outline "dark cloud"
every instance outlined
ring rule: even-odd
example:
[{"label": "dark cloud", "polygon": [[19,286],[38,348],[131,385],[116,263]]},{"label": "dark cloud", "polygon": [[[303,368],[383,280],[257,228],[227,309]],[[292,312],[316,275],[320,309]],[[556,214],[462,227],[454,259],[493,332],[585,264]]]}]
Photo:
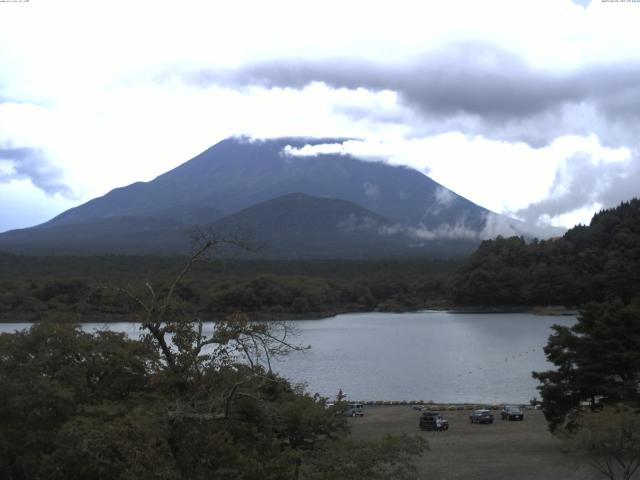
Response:
[{"label": "dark cloud", "polygon": [[0,183],[5,183],[14,180],[22,180],[27,179],[31,181],[33,185],[50,195],[59,193],[67,197],[71,197],[72,193],[71,189],[61,181],[62,174],[61,170],[51,165],[46,159],[40,150],[31,148],[23,147],[17,148],[0,146],[0,162],[4,163],[7,162],[9,168],[0,168]]},{"label": "dark cloud", "polygon": [[527,222],[534,223],[546,215],[552,217],[566,214],[590,205],[600,204],[605,208],[613,207],[634,197],[640,197],[640,159],[636,153],[628,161],[608,163],[604,162],[594,162],[587,154],[578,154],[567,159],[562,167],[557,171],[549,197],[539,202],[534,203],[515,213]]},{"label": "dark cloud", "polygon": [[515,55],[491,46],[466,44],[453,46],[422,58],[411,64],[388,65],[350,59],[335,59],[330,61],[314,62],[299,60],[284,60],[253,64],[232,72],[201,72],[191,79],[199,83],[217,82],[235,85],[256,85],[270,88],[275,87],[301,88],[315,81],[324,83],[335,88],[364,88],[376,91],[389,90],[398,92],[406,103],[431,114],[444,115],[463,113],[493,118],[525,117],[543,111],[564,101],[577,101],[583,94],[571,83],[531,68]]},{"label": "dark cloud", "polygon": [[[417,113],[422,123],[413,126],[427,134],[455,130],[511,141],[524,141],[536,147],[547,144],[559,135],[596,133],[607,145],[619,145],[640,132],[640,62],[592,65],[561,73],[535,68],[512,53],[491,45],[455,44],[405,64],[385,64],[353,59],[337,59],[318,61],[288,59],[253,64],[231,71],[201,71],[186,77],[188,81],[203,85],[215,83],[235,87],[257,86],[300,89],[314,82],[320,82],[332,87],[352,89],[362,88],[374,91],[396,91],[403,106]],[[368,117],[381,121],[389,121],[389,112],[376,113],[345,107],[345,115]]]}]

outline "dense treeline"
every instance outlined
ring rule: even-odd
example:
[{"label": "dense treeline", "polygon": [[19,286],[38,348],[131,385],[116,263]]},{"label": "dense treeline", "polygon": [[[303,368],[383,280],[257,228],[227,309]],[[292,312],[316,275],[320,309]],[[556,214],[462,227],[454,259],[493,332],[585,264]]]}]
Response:
[{"label": "dense treeline", "polygon": [[[249,261],[208,262],[195,265],[188,280],[180,286],[177,295],[185,310],[208,318],[221,317],[238,310],[257,318],[328,315],[337,312],[382,310],[399,311],[439,306],[446,302],[448,279],[458,264],[452,261],[417,260],[341,261],[264,261],[258,259]],[[119,290],[123,287],[140,289],[146,279],[161,289],[185,258],[107,256],[85,257],[34,257],[0,254],[0,318],[6,320],[22,320],[31,321],[60,317],[79,321],[104,317],[129,318],[136,310],[135,302]]]},{"label": "dense treeline", "polygon": [[640,200],[635,199],[612,209],[602,211],[594,216],[589,226],[578,226],[570,230],[561,238],[529,243],[520,238],[502,238],[483,242],[476,252],[468,258],[453,277],[451,284],[451,298],[454,303],[460,305],[489,305],[494,306],[517,305],[580,305],[590,301],[602,301],[611,296],[619,297],[623,302],[628,302],[640,292]]}]

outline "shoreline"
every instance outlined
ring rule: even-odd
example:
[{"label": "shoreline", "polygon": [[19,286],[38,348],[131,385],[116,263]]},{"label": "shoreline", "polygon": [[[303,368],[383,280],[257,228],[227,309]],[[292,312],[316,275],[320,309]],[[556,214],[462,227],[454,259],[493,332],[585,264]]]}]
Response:
[{"label": "shoreline", "polygon": [[[351,400],[345,399],[345,403],[360,403],[366,406],[385,407],[395,406],[422,407],[423,410],[442,411],[470,411],[479,409],[500,410],[506,405],[515,405],[519,406],[525,410],[541,410],[530,404],[529,399],[525,402],[521,401],[502,402],[437,402],[418,400]],[[331,402],[336,402],[332,399]]]},{"label": "shoreline", "polygon": [[[437,305],[439,306],[427,306],[418,309],[388,310],[378,310],[337,309],[315,312],[238,312],[245,313],[250,321],[283,321],[306,320],[322,320],[345,314],[380,313],[400,314],[407,313],[417,313],[431,311],[444,312],[454,314],[488,314],[527,313],[542,316],[578,316],[578,307],[569,308],[562,306],[521,306],[499,307],[475,306],[466,307]],[[138,314],[123,315],[93,314],[80,315],[69,311],[68,316],[73,318],[61,320],[57,317],[67,315],[63,312],[53,312],[53,318],[36,318],[32,315],[19,318],[14,317],[8,318],[0,318],[0,323],[7,324],[49,322],[68,323],[131,323],[141,321]],[[234,312],[201,315],[207,317],[207,321],[219,321],[234,313]]]}]

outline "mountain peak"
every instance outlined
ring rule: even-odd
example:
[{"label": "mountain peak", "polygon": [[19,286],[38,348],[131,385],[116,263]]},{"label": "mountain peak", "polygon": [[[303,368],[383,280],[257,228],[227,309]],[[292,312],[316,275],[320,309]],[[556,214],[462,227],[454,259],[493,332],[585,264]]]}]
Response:
[{"label": "mountain peak", "polygon": [[[438,232],[445,232],[449,240],[455,232],[464,232],[467,241],[486,227],[490,212],[449,190],[418,171],[381,162],[369,162],[346,155],[331,153],[319,155],[292,155],[284,153],[285,147],[302,148],[307,145],[344,143],[345,138],[286,137],[273,139],[250,139],[246,137],[231,137],[220,142],[190,160],[146,183],[140,182],[113,190],[107,194],[65,212],[37,228],[0,235],[0,248],[15,245],[16,235],[46,249],[48,239],[55,229],[58,244],[64,244],[65,231],[74,232],[73,245],[78,245],[81,237],[90,242],[96,240],[90,231],[119,231],[123,240],[113,241],[113,245],[126,245],[127,228],[135,230],[136,219],[149,230],[162,225],[162,234],[176,237],[189,226],[236,220],[241,216],[264,226],[266,222],[258,220],[259,212],[275,221],[274,211],[279,208],[297,218],[299,228],[309,230],[307,218],[322,213],[331,223],[347,210],[353,218],[369,218],[378,225],[386,225],[388,231],[419,231],[432,240],[440,238]],[[293,224],[289,222],[286,230],[292,235]]]}]

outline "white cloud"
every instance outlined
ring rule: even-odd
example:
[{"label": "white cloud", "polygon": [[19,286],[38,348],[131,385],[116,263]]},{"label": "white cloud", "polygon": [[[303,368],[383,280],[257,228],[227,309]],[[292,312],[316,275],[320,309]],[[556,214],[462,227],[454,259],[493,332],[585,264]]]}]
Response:
[{"label": "white cloud", "polygon": [[[628,197],[639,194],[633,181],[627,181],[623,190],[618,183],[612,183],[611,178],[636,171],[629,148],[610,148],[602,146],[595,136],[583,137],[573,136],[559,137],[547,147],[534,148],[522,143],[499,142],[452,132],[431,137],[407,140],[401,137],[380,139],[350,140],[335,144],[308,145],[300,149],[288,149],[291,155],[316,155],[320,153],[336,153],[379,161],[383,159],[394,165],[408,165],[424,172],[441,184],[495,212],[512,214],[541,225],[572,226],[572,221],[587,223],[603,203],[614,205]],[[593,193],[594,198],[604,197],[598,204],[589,196],[578,197],[587,201],[590,208],[584,208],[579,202],[565,205],[573,210],[553,210],[554,214],[541,219],[542,211],[537,216],[527,215],[525,209],[542,199],[557,197],[561,192],[555,191],[574,179],[591,178],[600,185]],[[587,155],[602,166],[600,173],[591,168],[578,178],[581,169],[569,160],[577,155]],[[435,199],[441,203],[451,198],[446,189],[438,189]],[[575,210],[580,215],[567,215]],[[454,167],[463,164],[463,169]],[[507,235],[506,231],[498,234]]]},{"label": "white cloud", "polygon": [[451,191],[445,188],[437,188],[435,195],[435,199],[438,204],[444,207],[448,207],[454,201],[455,197]]},{"label": "white cloud", "polygon": [[443,224],[434,229],[422,228],[407,228],[406,233],[411,236],[421,240],[434,240],[438,239],[457,240],[474,240],[478,238],[478,233],[462,224],[449,225],[447,224]]},{"label": "white cloud", "polygon": [[[52,196],[46,194],[40,189],[34,186],[29,180],[23,179],[0,184],[0,203],[3,207],[0,217],[0,231],[15,229],[45,222],[62,211],[74,206],[76,202],[57,194]],[[29,225],[25,225],[24,219],[29,218]]]},{"label": "white cloud", "polygon": [[583,213],[588,214],[588,218],[582,217],[577,220],[587,224],[591,216],[605,205],[611,206],[640,195],[640,157],[632,155],[622,161],[607,161],[592,154],[580,152],[566,159],[557,171],[548,196],[540,201],[534,202],[517,212],[518,216],[531,223],[542,224],[556,224],[573,220]]},{"label": "white cloud", "polygon": [[376,198],[380,196],[380,189],[379,185],[370,183],[369,182],[365,182],[363,186],[364,191],[367,196],[371,198]]}]

